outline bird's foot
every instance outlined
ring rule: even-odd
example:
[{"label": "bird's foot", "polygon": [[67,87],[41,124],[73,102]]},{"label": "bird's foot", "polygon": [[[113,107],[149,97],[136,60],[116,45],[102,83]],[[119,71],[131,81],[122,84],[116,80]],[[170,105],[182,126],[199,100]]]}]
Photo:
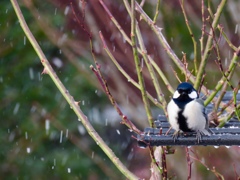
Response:
[{"label": "bird's foot", "polygon": [[202,142],[202,132],[198,130],[196,133],[196,138],[198,145],[201,140]]},{"label": "bird's foot", "polygon": [[176,139],[178,139],[180,131],[178,130],[179,131],[175,131],[173,135],[173,139],[175,143]]}]

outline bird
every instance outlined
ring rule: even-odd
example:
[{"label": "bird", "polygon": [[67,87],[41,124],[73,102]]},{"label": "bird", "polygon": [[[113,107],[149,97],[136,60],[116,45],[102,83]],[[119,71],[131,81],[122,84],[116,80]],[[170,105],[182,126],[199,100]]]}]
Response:
[{"label": "bird", "polygon": [[205,113],[205,109],[204,105],[203,100],[199,98],[199,94],[197,92],[191,84],[187,82],[183,82],[178,85],[178,86],[171,99],[167,106],[167,110],[168,114],[169,122],[171,126],[175,131],[173,135],[174,141],[178,138],[179,134],[179,132],[196,132],[196,137],[198,144],[202,139],[202,135],[207,135],[209,136],[213,133],[209,130],[208,125],[208,119]]}]

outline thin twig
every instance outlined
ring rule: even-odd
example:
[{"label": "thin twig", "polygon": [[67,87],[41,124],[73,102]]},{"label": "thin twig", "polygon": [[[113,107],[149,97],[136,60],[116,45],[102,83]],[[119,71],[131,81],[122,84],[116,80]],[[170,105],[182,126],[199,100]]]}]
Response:
[{"label": "thin twig", "polygon": [[222,25],[218,25],[217,27],[218,29],[225,39],[229,46],[231,48],[235,51],[237,51],[237,47],[233,45],[227,36],[225,32],[224,32],[222,27],[220,26]]},{"label": "thin twig", "polygon": [[162,153],[162,169],[163,167],[162,173],[162,177],[163,179],[167,179],[168,178],[167,167],[166,155],[165,148],[167,147],[163,146],[162,146],[161,150],[162,149],[161,155]]},{"label": "thin twig", "polygon": [[205,13],[204,0],[201,0],[201,6],[202,20],[202,27],[201,31],[202,29],[201,38],[199,39],[200,43],[201,58],[202,59],[204,52],[204,43],[205,29],[206,25],[205,24]]},{"label": "thin twig", "polygon": [[171,70],[172,70],[175,76],[179,83],[181,83],[181,81],[177,73],[171,65]]},{"label": "thin twig", "polygon": [[189,22],[185,11],[184,4],[184,0],[181,0],[180,4],[181,6],[182,11],[185,19],[186,25],[188,29],[190,35],[193,43],[194,53],[194,67],[195,73],[196,75],[198,70],[197,63],[197,54],[198,56],[197,51],[197,42],[195,38],[192,30],[189,24]]},{"label": "thin twig", "polygon": [[193,163],[190,158],[189,148],[187,147],[185,147],[186,155],[187,164],[188,168],[188,175],[187,179],[190,180],[191,179],[192,169],[192,163]]},{"label": "thin twig", "polygon": [[144,105],[147,115],[149,123],[151,127],[154,127],[154,121],[152,115],[152,113],[150,107],[149,100],[148,102],[146,91],[145,84],[143,76],[141,69],[141,66],[138,54],[137,47],[136,38],[135,36],[136,32],[136,27],[135,10],[135,0],[131,0],[131,12],[130,17],[131,15],[131,33],[132,47],[134,59],[135,64],[138,78],[139,83],[143,101]]},{"label": "thin twig", "polygon": [[188,63],[186,57],[186,53],[182,52],[183,56],[182,61],[184,65],[184,72],[183,70],[185,77],[185,82],[188,82],[189,78],[188,74],[187,73],[188,67]]},{"label": "thin twig", "polygon": [[161,0],[158,0],[156,8],[155,13],[153,20],[154,24],[156,23],[158,15],[159,15],[159,9]]}]

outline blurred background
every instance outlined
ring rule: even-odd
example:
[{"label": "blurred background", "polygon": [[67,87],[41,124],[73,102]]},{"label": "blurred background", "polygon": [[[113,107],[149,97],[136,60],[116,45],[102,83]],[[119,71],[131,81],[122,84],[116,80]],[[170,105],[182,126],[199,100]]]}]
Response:
[{"label": "blurred background", "polygon": [[[10,1],[2,0],[0,4],[0,116],[1,123],[0,134],[0,179],[96,179],[125,179],[98,146],[90,137],[48,75],[42,75],[43,68],[38,57],[23,32],[21,28]],[[138,148],[132,133],[125,126],[120,124],[121,119],[115,111],[100,86],[89,66],[94,63],[89,42],[89,32],[91,32],[95,56],[99,63],[113,95],[125,114],[142,130],[148,125],[139,90],[132,86],[121,74],[104,51],[98,32],[102,32],[109,48],[122,66],[133,78],[137,80],[131,47],[127,44],[102,7],[97,0],[86,0],[83,13],[82,9],[83,5],[80,1],[58,0],[18,0],[19,4],[30,29],[59,77],[76,101],[80,101],[80,107],[90,120],[94,127],[110,147],[129,169],[140,177],[148,179],[150,175],[150,159],[148,150]],[[186,53],[190,69],[193,65],[193,45],[178,1],[162,1],[160,5],[160,12],[156,24],[163,29],[163,33],[171,46],[181,60],[182,52]],[[208,167],[207,168],[198,162],[194,162],[192,175],[198,179],[205,177],[213,179],[217,178],[211,170],[214,166],[227,179],[235,179],[240,173],[240,154],[239,147],[196,147],[191,148]],[[143,21],[139,21],[144,40],[148,53],[163,70],[175,89],[178,83],[177,79],[173,75],[173,68],[184,81],[182,75],[169,58],[151,30]],[[229,39],[235,46],[239,46],[240,38],[240,1],[229,0],[221,17],[220,22]],[[167,156],[169,177],[180,179],[187,179],[187,167],[184,147],[177,147],[174,155]],[[201,37],[201,2],[197,0],[185,1],[185,9],[195,36],[197,40]],[[130,35],[130,19],[122,1],[103,0],[105,4],[127,34]],[[211,90],[222,75],[214,61],[216,57],[213,53],[209,59],[205,84]],[[223,38],[219,42],[223,64],[225,69],[232,57],[233,52]],[[146,13],[152,18],[154,17],[157,0],[150,0],[145,2],[143,7]],[[149,75],[143,66],[147,90],[156,98],[156,94]],[[239,66],[230,82],[236,86],[240,77]],[[152,104],[154,118],[163,111]],[[164,94],[167,100],[170,100],[171,93],[163,86]],[[213,12],[215,12],[219,2],[212,0],[211,5]],[[74,10],[78,18],[73,15]],[[205,16],[209,14],[206,9]]]}]

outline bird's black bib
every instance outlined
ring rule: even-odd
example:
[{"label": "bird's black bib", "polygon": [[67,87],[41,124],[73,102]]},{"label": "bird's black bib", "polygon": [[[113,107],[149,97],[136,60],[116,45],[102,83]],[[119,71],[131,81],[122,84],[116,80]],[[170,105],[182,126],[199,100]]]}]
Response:
[{"label": "bird's black bib", "polygon": [[176,99],[173,99],[174,101],[181,110],[178,112],[178,116],[177,121],[179,125],[179,129],[183,131],[184,132],[193,132],[192,130],[188,128],[187,119],[183,114],[183,112],[185,105],[191,101],[192,101],[191,99],[187,98],[183,99],[186,101],[180,101]]}]

